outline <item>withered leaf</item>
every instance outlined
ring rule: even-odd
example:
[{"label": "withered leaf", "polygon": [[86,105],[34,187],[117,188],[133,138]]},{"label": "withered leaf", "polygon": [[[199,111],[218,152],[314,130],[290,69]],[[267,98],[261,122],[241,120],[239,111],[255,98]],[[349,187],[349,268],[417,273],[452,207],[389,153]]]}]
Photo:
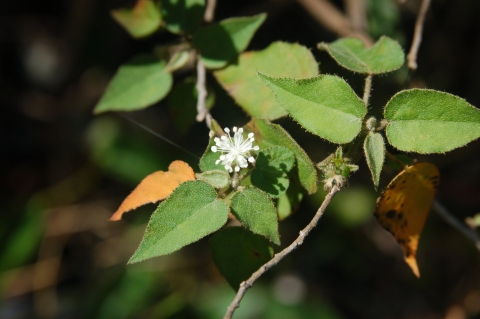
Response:
[{"label": "withered leaf", "polygon": [[167,172],[161,171],[154,172],[143,179],[140,183],[124,201],[110,219],[112,221],[119,221],[124,213],[143,205],[150,203],[155,203],[169,196],[175,188],[183,182],[195,179],[194,171],[187,163],[177,160],[170,164]]}]

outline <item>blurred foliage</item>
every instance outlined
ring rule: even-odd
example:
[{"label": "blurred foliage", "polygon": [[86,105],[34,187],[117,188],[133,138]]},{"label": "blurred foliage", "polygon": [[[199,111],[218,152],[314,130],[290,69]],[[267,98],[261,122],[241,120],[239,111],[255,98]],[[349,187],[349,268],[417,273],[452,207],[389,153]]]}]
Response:
[{"label": "blurred foliage", "polygon": [[[26,0],[0,3],[0,101],[3,113],[0,119],[0,154],[2,159],[0,187],[0,318],[220,318],[235,294],[213,265],[206,239],[173,254],[130,266],[125,265],[141,238],[154,204],[126,215],[124,221],[112,223],[107,220],[123,199],[143,177],[156,170],[165,170],[173,159],[185,160],[198,172],[198,160],[113,114],[93,117],[92,111],[118,66],[137,54],[148,52],[152,46],[175,39],[173,35],[162,32],[137,42],[109,16],[110,10],[121,8],[126,1],[79,0],[42,2]],[[303,246],[264,276],[246,296],[234,318],[480,318],[480,257],[474,246],[434,214],[429,215],[417,256],[423,275],[418,281],[402,262],[402,256],[392,237],[378,226],[372,215],[375,197],[366,163],[360,163],[361,169],[353,175],[349,189],[340,193]],[[480,1],[434,1],[427,17],[423,42],[419,52],[419,69],[412,75],[404,69],[373,83],[372,105],[384,105],[399,87],[426,87],[446,91],[464,98],[476,106],[480,106],[480,61],[480,29],[478,25]],[[268,18],[252,40],[248,50],[262,50],[275,41],[297,42],[312,48],[320,41],[331,42],[337,37],[323,28],[297,1],[218,1],[215,20],[267,12]],[[479,212],[480,141],[448,154],[428,157],[441,169],[442,180],[437,197],[460,221]],[[369,33],[375,38],[385,34],[397,40],[408,50],[419,1],[368,0]],[[208,131],[203,123],[173,124],[166,100],[130,116],[200,156],[208,142]],[[279,225],[284,246],[293,240],[314,214],[323,195],[321,190],[300,204],[298,210]],[[243,112],[210,76],[209,84],[215,93],[214,118],[225,125],[244,125],[248,120]],[[334,147],[305,132],[289,119],[280,119],[280,123],[316,161],[322,160]],[[347,74],[333,63],[326,53],[313,50],[322,73]],[[362,91],[363,78],[355,77],[348,81],[358,93]],[[396,172],[392,167],[380,181],[380,190]],[[178,71],[175,80],[182,80],[186,75]],[[341,8],[342,1],[332,1]]]}]

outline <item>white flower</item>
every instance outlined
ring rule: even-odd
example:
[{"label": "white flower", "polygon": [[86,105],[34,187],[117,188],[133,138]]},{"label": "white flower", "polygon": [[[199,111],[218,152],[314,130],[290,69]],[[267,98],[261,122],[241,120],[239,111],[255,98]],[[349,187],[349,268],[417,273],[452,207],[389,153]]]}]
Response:
[{"label": "white flower", "polygon": [[243,128],[234,127],[233,130],[234,134],[233,139],[230,135],[230,131],[227,127],[223,130],[228,134],[214,139],[216,146],[211,147],[212,152],[222,152],[222,154],[216,162],[217,166],[220,162],[228,172],[233,172],[232,165],[235,162],[235,171],[238,172],[242,168],[248,167],[248,162],[254,163],[255,159],[248,153],[252,150],[259,151],[259,146],[253,146],[252,144],[254,140],[254,133],[249,133],[247,139],[244,139],[243,134]]}]

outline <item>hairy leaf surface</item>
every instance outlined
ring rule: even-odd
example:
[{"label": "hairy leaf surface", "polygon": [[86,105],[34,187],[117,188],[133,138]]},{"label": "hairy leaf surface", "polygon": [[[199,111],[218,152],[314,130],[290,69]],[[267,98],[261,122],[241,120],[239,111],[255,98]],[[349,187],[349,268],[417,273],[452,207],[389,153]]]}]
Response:
[{"label": "hairy leaf surface", "polygon": [[474,107],[464,100],[456,96],[447,93],[423,89],[412,89],[399,92],[387,103],[384,114],[389,123],[386,129],[386,134],[390,144],[400,150],[426,154],[431,153],[443,153],[462,146],[480,137],[480,110]]},{"label": "hairy leaf surface", "polygon": [[207,183],[203,181],[189,181],[182,184],[164,201],[159,205],[157,209],[152,215],[140,245],[128,263],[135,263],[146,259],[169,254],[214,232],[223,226],[227,220],[228,214],[228,209],[225,203],[217,198],[215,190]]},{"label": "hairy leaf surface", "polygon": [[277,100],[272,92],[259,77],[257,71],[275,77],[308,78],[318,75],[318,64],[309,49],[301,45],[282,42],[275,42],[263,50],[242,53],[239,57],[238,62],[230,65],[224,69],[220,70],[214,72],[215,77],[227,92],[234,98],[235,102],[245,110],[250,116],[272,120],[286,116],[286,112]]},{"label": "hairy leaf surface", "polygon": [[344,80],[339,77],[330,75],[322,75],[312,78],[299,80],[287,78],[273,78],[259,73],[260,76],[275,94],[280,103],[294,120],[307,130],[317,135],[334,143],[342,144],[347,143],[357,136],[360,131],[363,118],[367,111],[364,103]]},{"label": "hairy leaf surface", "polygon": [[319,49],[327,51],[336,62],[343,67],[354,72],[369,74],[378,74],[387,73],[399,69],[403,64],[405,59],[403,51],[400,45],[395,41],[383,35],[371,48],[366,48],[364,44],[360,39],[354,38],[343,38],[329,44],[323,42],[318,45]]}]

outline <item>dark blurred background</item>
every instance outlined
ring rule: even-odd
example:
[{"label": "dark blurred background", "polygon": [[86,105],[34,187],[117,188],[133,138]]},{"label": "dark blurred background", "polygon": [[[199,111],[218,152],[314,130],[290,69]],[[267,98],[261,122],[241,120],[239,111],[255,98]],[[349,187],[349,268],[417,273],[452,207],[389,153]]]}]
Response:
[{"label": "dark blurred background", "polygon": [[[175,41],[175,36],[163,31],[145,40],[133,40],[110,16],[109,12],[126,1],[62,0],[21,0],[0,2],[0,175],[0,318],[221,318],[234,293],[214,267],[206,238],[171,255],[128,266],[126,262],[138,245],[154,205],[129,213],[119,223],[106,220],[141,179],[153,171],[166,170],[172,159],[186,160],[198,172],[197,159],[175,148],[113,113],[93,117],[92,110],[117,68],[135,54],[150,51],[156,45]],[[360,162],[361,171],[353,175],[349,188],[337,196],[321,222],[301,247],[264,276],[247,294],[234,318],[445,318],[449,319],[480,318],[480,254],[473,244],[433,212],[429,215],[417,255],[422,278],[417,279],[403,261],[401,251],[391,236],[378,226],[372,214],[378,194],[374,191],[365,162]],[[372,108],[380,109],[397,90],[410,87],[424,87],[449,92],[464,98],[473,105],[480,106],[480,1],[462,0],[433,0],[427,18],[416,72],[410,75],[405,67],[390,75],[374,79]],[[320,63],[321,72],[345,76],[357,92],[362,92],[363,79],[338,68],[327,55],[315,49],[317,42],[335,40],[337,35],[329,31],[295,0],[219,0],[215,19],[269,12],[269,17],[254,38],[249,49],[260,50],[277,40],[297,42],[311,48]],[[460,222],[480,212],[480,140],[444,155],[412,157],[433,162],[440,168],[442,179],[437,197]],[[420,1],[367,0],[368,31],[374,39],[385,33],[398,40],[408,53]],[[208,143],[208,131],[203,123],[194,124],[186,131],[173,125],[165,102],[129,115],[133,118],[200,156]],[[310,220],[322,199],[322,193],[306,198],[297,213],[280,224],[282,241],[286,246]],[[211,77],[210,84],[215,91],[216,101],[212,114],[223,126],[243,125],[249,120]],[[278,120],[317,162],[335,147],[307,133],[289,119]],[[396,173],[388,169],[382,177],[381,190]],[[344,10],[342,1],[331,1],[340,10]],[[186,73],[179,73],[175,79],[186,78]]]}]

